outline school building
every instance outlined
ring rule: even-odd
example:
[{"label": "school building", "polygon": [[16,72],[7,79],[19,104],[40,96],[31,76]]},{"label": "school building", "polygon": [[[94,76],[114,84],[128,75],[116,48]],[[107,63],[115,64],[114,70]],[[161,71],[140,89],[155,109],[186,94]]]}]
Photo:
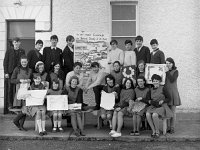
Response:
[{"label": "school building", "polygon": [[187,111],[191,112],[196,111],[200,111],[200,58],[200,42],[199,38],[200,32],[200,0],[0,0],[0,113],[4,113],[5,102],[4,99],[4,78],[3,61],[6,49],[9,48],[10,42],[13,37],[17,36],[22,39],[22,47],[27,51],[34,48],[34,40],[41,39],[45,42],[44,46],[48,46],[49,42],[50,36],[54,34],[58,35],[59,39],[58,47],[63,49],[66,44],[66,36],[78,31],[83,31],[97,33],[103,33],[108,34],[110,39],[115,39],[119,41],[119,47],[124,49],[124,45],[123,43],[125,39],[133,39],[138,35],[142,35],[144,38],[144,45],[148,46],[151,39],[156,38],[159,43],[159,47],[165,54],[166,58],[170,57],[174,58],[179,71],[178,86],[182,102],[182,106],[178,107],[179,111]]}]

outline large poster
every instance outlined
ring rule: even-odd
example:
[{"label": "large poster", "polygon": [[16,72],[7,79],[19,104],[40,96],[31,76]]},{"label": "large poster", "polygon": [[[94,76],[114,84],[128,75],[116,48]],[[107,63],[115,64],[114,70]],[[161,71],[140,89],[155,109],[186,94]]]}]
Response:
[{"label": "large poster", "polygon": [[145,71],[145,77],[148,84],[152,84],[152,82],[151,78],[153,74],[157,74],[157,75],[161,76],[162,80],[161,84],[164,85],[165,83],[166,74],[165,71],[166,64],[146,64]]},{"label": "large poster", "polygon": [[88,72],[90,69],[90,64],[93,62],[99,62],[101,66],[101,67],[106,68],[107,66],[107,50],[108,44],[109,38],[108,40],[108,35],[103,33],[98,33],[82,32],[78,32],[74,34],[75,39],[74,56],[74,60],[75,62],[78,61],[82,63],[83,65],[83,70],[86,74],[86,75],[90,72]]},{"label": "large poster", "polygon": [[68,96],[66,95],[47,95],[47,110],[68,110]]},{"label": "large poster", "polygon": [[47,92],[47,90],[29,90],[27,91],[28,95],[26,99],[26,106],[32,106],[43,105],[44,103],[44,99]]}]

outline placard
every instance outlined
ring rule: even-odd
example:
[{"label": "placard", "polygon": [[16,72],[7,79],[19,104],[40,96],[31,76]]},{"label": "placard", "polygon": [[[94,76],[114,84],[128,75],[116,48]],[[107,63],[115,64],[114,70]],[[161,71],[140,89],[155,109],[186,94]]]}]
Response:
[{"label": "placard", "polygon": [[132,81],[136,80],[136,66],[134,65],[130,65],[132,66],[127,66],[122,68],[122,72],[123,78],[128,78],[132,80]]},{"label": "placard", "polygon": [[101,97],[101,102],[100,107],[104,108],[106,110],[112,110],[115,108],[113,108],[115,104],[115,97],[114,93],[107,93],[103,91],[102,90]]},{"label": "placard", "polygon": [[145,78],[148,84],[152,84],[151,76],[152,78],[153,74],[157,74],[157,75],[161,76],[162,80],[161,85],[164,85],[165,83],[166,74],[165,70],[166,64],[148,64],[147,62],[145,69]]},{"label": "placard", "polygon": [[68,110],[68,96],[66,95],[47,95],[47,110],[51,110],[49,111],[56,110]]},{"label": "placard", "polygon": [[71,110],[81,110],[82,104],[80,103],[75,103],[73,104],[68,104],[68,109]]},{"label": "placard", "polygon": [[27,91],[28,95],[26,99],[26,106],[32,106],[43,105],[44,103],[44,99],[47,92],[47,90],[29,90]]}]

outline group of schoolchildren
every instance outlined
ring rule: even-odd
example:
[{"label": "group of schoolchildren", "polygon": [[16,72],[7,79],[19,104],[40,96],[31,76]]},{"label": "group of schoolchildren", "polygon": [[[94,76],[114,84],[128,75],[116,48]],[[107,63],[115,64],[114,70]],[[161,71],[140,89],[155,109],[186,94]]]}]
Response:
[{"label": "group of schoolchildren", "polygon": [[[11,81],[11,83],[16,85],[16,92],[13,104],[12,106],[21,108],[21,112],[16,116],[13,122],[19,129],[24,131],[26,130],[23,126],[27,115],[35,117],[35,119],[39,135],[43,136],[47,134],[45,127],[45,118],[47,113],[53,120],[53,125],[52,132],[63,132],[62,123],[62,118],[63,114],[67,114],[71,116],[71,122],[75,136],[85,136],[83,129],[81,114],[81,110],[77,111],[71,110],[64,111],[57,110],[51,111],[47,111],[46,104],[39,106],[25,106],[25,100],[16,99],[18,91],[23,84],[30,90],[42,90],[47,89],[47,95],[68,95],[68,104],[81,103],[82,105],[82,111],[87,105],[83,103],[83,92],[87,93],[88,90],[93,89],[94,92],[96,105],[94,109],[100,111],[100,115],[103,120],[108,119],[111,130],[109,134],[113,137],[120,137],[123,124],[123,117],[127,115],[133,117],[133,129],[129,135],[137,136],[140,135],[141,121],[145,116],[152,130],[152,138],[158,138],[160,134],[159,129],[159,117],[171,117],[169,125],[169,132],[174,134],[175,108],[181,104],[177,86],[178,71],[172,58],[165,59],[164,53],[158,49],[158,43],[156,39],[152,39],[150,43],[154,52],[150,53],[149,47],[143,46],[143,39],[140,35],[135,38],[136,47],[133,51],[132,46],[133,44],[131,40],[126,40],[125,43],[126,51],[117,48],[117,41],[113,40],[110,42],[111,48],[108,52],[108,64],[110,67],[110,72],[106,73],[101,68],[98,62],[92,62],[90,75],[85,85],[83,83],[83,73],[81,72],[82,64],[73,60],[74,54],[73,45],[74,39],[71,35],[66,38],[67,45],[63,51],[57,47],[58,37],[54,35],[50,37],[51,46],[43,48],[43,55],[39,52],[43,46],[42,40],[36,40],[35,49],[28,52],[27,56],[25,56],[24,50],[20,49],[20,38],[13,38],[13,48],[7,50],[4,61],[5,78]],[[159,75],[153,74],[152,79],[153,85],[147,85],[144,76],[145,63],[166,64],[166,79],[164,87],[160,84],[162,79]],[[114,93],[115,97],[115,104],[113,110],[106,110],[100,107],[101,101],[101,95],[102,91],[109,93]],[[127,78],[123,78],[121,66],[130,66],[135,64],[137,67],[137,78],[134,80]],[[16,64],[19,60],[19,65]],[[9,88],[8,91],[12,92]]]}]

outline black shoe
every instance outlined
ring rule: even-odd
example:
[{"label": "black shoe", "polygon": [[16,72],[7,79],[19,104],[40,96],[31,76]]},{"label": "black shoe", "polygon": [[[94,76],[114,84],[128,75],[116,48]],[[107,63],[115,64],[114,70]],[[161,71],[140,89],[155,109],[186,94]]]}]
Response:
[{"label": "black shoe", "polygon": [[18,128],[20,129],[20,125],[19,122],[15,121],[13,121],[14,125]]},{"label": "black shoe", "polygon": [[47,135],[47,131],[43,131],[43,133],[42,131],[43,135]]},{"label": "black shoe", "polygon": [[42,136],[44,135],[43,132],[39,132],[39,135]]},{"label": "black shoe", "polygon": [[27,131],[28,130],[23,127],[20,127],[19,130],[23,131]]}]

